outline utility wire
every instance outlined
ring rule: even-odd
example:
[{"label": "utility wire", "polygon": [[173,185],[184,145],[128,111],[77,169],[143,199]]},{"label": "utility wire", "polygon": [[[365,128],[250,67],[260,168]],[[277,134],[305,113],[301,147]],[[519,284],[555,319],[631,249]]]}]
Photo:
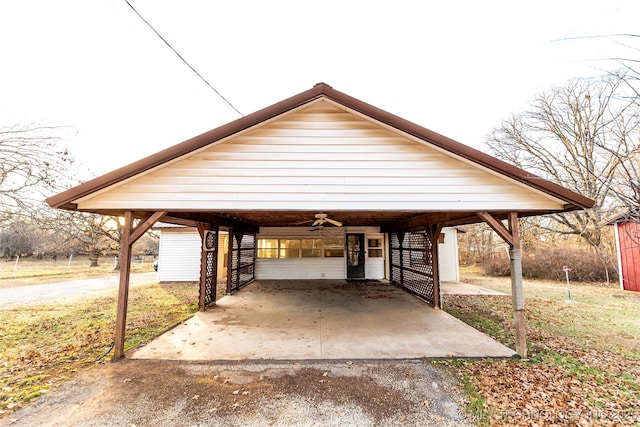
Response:
[{"label": "utility wire", "polygon": [[163,36],[141,15],[131,4],[128,0],[124,0],[126,4],[130,7],[143,22],[170,48],[180,59],[185,64],[208,86],[223,100],[241,116],[244,116],[239,110],[206,80],[193,66],[189,64]]}]

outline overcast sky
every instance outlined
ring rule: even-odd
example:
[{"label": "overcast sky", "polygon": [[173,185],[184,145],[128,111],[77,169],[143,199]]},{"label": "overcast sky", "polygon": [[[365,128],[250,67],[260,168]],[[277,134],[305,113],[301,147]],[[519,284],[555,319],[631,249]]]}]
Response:
[{"label": "overcast sky", "polygon": [[[598,69],[613,67],[600,59],[633,52],[608,39],[557,40],[564,38],[622,33],[639,34],[640,0],[438,1],[181,1],[129,0],[132,4],[181,55],[243,114],[250,113],[305,90],[322,81],[343,92],[471,146],[477,147],[505,116],[523,109],[535,93],[564,83],[570,78],[602,74]],[[66,1],[2,0],[0,4],[0,126],[39,121],[51,126],[68,126],[74,130],[65,141],[77,158],[97,176],[240,117],[208,87],[148,28],[123,0]]]}]

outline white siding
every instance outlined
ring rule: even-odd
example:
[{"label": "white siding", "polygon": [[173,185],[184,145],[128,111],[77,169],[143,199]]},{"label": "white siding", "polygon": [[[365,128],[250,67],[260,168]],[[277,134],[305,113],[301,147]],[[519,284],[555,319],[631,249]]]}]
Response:
[{"label": "white siding", "polygon": [[298,259],[256,259],[256,279],[268,280],[279,279],[345,279],[345,258],[300,258]]},{"label": "white siding", "polygon": [[[256,259],[256,278],[265,280],[282,279],[344,279],[346,275],[346,258],[307,258],[285,259]],[[383,238],[378,227],[338,227],[326,226],[322,232],[312,232],[310,227],[261,227],[258,239],[265,238],[301,238],[344,237],[346,233],[365,233],[365,240],[370,236],[377,238]],[[384,258],[370,258],[365,258],[365,273],[367,279],[383,279],[385,273]]]},{"label": "white siding", "polygon": [[322,98],[302,108],[181,158],[78,201],[79,208],[107,209],[125,207],[129,209],[296,210],[324,211],[329,210],[410,210],[435,211],[537,209],[561,209],[564,202],[429,145],[415,140],[411,136],[395,131]]},{"label": "white siding", "polygon": [[190,230],[161,230],[160,235],[158,272],[158,280],[162,282],[167,281],[199,281],[200,271],[201,240],[198,231]]},{"label": "white siding", "polygon": [[459,281],[459,261],[458,254],[457,229],[447,227],[442,229],[442,234],[444,234],[444,243],[438,245],[438,268],[441,281]]}]

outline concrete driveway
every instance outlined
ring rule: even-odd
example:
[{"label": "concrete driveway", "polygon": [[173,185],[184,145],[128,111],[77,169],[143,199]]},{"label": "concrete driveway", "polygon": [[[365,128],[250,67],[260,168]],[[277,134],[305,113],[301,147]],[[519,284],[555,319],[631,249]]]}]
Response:
[{"label": "concrete driveway", "polygon": [[388,283],[382,282],[349,283],[344,281],[256,281],[235,294],[221,298],[214,308],[201,312],[148,344],[132,352],[128,357],[140,359],[197,360],[257,360],[404,359],[428,357],[512,357],[516,352],[442,311],[432,308],[428,304]]}]

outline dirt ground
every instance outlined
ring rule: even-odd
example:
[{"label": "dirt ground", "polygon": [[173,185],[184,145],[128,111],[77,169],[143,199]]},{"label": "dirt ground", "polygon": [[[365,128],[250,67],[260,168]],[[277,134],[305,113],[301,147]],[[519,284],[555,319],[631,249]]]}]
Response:
[{"label": "dirt ground", "polygon": [[151,426],[161,425],[184,426],[291,426],[393,426],[397,425],[446,426],[471,425],[462,413],[462,400],[449,376],[421,360],[395,361],[269,362],[252,363],[192,362],[126,359],[99,365],[40,398],[33,404],[0,421],[1,426]]}]

